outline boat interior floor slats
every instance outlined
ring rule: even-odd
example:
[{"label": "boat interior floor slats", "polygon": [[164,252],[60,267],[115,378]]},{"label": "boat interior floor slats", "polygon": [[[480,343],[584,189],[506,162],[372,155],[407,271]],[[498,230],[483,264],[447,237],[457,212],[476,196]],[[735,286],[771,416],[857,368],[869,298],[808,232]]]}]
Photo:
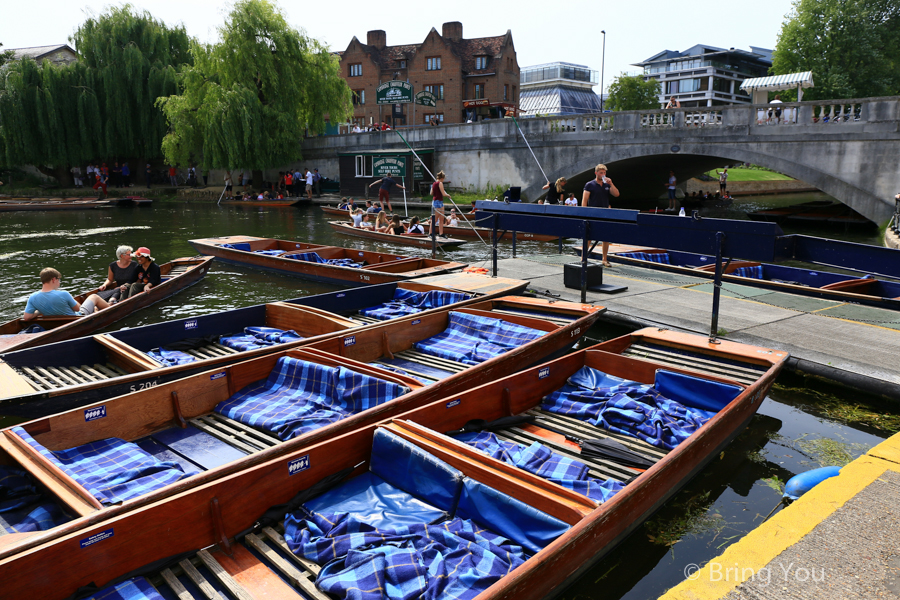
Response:
[{"label": "boat interior floor slats", "polygon": [[648,359],[665,365],[693,370],[703,374],[727,378],[748,385],[756,381],[765,370],[761,368],[756,369],[706,357],[674,351],[663,347],[643,344],[635,344],[622,353],[627,357]]},{"label": "boat interior floor slats", "polygon": [[557,325],[566,325],[577,319],[579,317],[574,316],[570,319],[566,319],[558,314],[552,314],[539,311],[531,311],[508,309],[493,308],[491,312],[500,314],[537,318],[544,320]]},{"label": "boat interior floor slats", "polygon": [[16,371],[37,391],[45,391],[110,379],[128,374],[124,370],[110,362],[102,364],[58,367],[15,367]]}]

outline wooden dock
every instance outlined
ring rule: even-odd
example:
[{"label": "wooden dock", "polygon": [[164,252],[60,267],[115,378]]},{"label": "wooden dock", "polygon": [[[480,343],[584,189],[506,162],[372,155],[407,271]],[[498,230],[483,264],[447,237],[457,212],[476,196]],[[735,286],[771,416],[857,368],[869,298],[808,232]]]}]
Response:
[{"label": "wooden dock", "polygon": [[[900,312],[753,288],[746,286],[728,283],[723,284],[718,328],[723,338],[761,346],[787,350],[793,355],[788,368],[840,382],[854,388],[896,400],[900,399]],[[616,264],[603,270],[603,283],[626,285],[628,290],[614,294],[588,293],[588,301],[601,303],[609,309],[602,319],[634,326],[656,326],[708,334],[710,326],[713,283],[707,279],[661,272],[634,266]],[[499,276],[529,280],[529,290],[553,294],[570,301],[580,301],[580,290],[566,288],[563,283],[563,264],[580,262],[578,257],[564,253],[499,260]]]}]

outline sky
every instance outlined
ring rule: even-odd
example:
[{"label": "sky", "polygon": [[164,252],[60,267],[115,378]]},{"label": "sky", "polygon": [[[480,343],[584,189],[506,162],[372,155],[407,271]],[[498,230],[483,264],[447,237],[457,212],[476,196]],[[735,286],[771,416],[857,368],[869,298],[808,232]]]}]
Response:
[{"label": "sky", "polygon": [[[409,1],[377,3],[367,0],[343,0],[339,3],[283,2],[278,4],[290,24],[335,50],[344,50],[354,35],[365,43],[367,30],[385,29],[388,45],[421,43],[433,26],[440,33],[443,22],[462,21],[464,38],[502,35],[511,29],[520,67],[558,61],[581,64],[598,71],[604,66],[605,87],[618,73],[638,71],[633,65],[663,50],[684,50],[697,44],[749,50],[750,45],[774,49],[784,17],[791,10],[791,0],[757,0],[751,3],[728,0],[697,0],[690,2],[647,0],[637,3],[572,1],[531,3],[527,2],[452,2],[440,6]],[[19,0],[7,0],[0,19],[0,41],[6,49],[64,43],[88,14],[101,14],[106,7],[117,3],[73,0],[43,0],[35,5]],[[214,42],[232,4],[202,0],[134,0],[130,3],[171,25],[184,24],[188,33],[203,42]],[[601,30],[607,31],[604,61]]]}]

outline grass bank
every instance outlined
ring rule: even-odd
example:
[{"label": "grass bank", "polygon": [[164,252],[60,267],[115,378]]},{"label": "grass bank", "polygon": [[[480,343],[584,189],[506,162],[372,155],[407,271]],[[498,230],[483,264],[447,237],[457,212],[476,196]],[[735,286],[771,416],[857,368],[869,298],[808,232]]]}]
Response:
[{"label": "grass bank", "polygon": [[[733,168],[728,170],[728,182],[751,181],[785,181],[792,180],[792,178],[782,174],[772,171],[755,169],[741,168]],[[705,173],[711,177],[718,180],[715,169]]]}]

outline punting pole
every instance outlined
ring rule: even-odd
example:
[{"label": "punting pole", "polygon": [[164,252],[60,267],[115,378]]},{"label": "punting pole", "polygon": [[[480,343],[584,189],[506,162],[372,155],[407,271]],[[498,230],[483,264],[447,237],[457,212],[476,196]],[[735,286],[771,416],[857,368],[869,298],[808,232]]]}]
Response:
[{"label": "punting pole", "polygon": [[217,202],[217,206],[221,204],[220,203],[223,197],[226,190],[226,188],[223,188],[223,190],[221,194],[220,193],[220,197]]},{"label": "punting pole", "polygon": [[436,215],[432,211],[431,219],[430,228],[432,247],[432,259],[436,259],[436,249],[437,245],[436,240]]},{"label": "punting pole", "polygon": [[549,179],[546,175],[541,165],[529,144],[525,135],[518,123],[514,115],[512,118],[519,132],[522,136],[529,150],[547,182],[550,183]]},{"label": "punting pole", "polygon": [[[436,181],[436,179],[432,172],[428,169],[415,151],[405,138],[396,129],[392,130],[398,135],[433,180]],[[474,225],[467,219],[463,220],[472,228],[476,235],[483,244],[488,245],[478,232]],[[456,205],[454,201],[450,197],[450,203],[458,210],[461,217],[463,216],[462,209]],[[432,214],[434,214],[434,210],[432,207]]]},{"label": "punting pole", "polygon": [[710,328],[709,343],[716,344],[720,343],[717,339],[719,310],[720,296],[722,281],[723,266],[722,261],[722,250],[726,236],[724,232],[716,232],[716,265],[714,281],[713,300],[711,324]]},{"label": "punting pole", "polygon": [[583,227],[581,278],[581,302],[586,304],[587,280],[588,258],[590,251],[588,248],[590,231],[590,223],[586,220],[582,221]]},{"label": "punting pole", "polygon": [[494,213],[493,217],[492,234],[492,263],[493,277],[498,277],[498,248],[497,244],[498,240],[498,230],[499,214]]}]

